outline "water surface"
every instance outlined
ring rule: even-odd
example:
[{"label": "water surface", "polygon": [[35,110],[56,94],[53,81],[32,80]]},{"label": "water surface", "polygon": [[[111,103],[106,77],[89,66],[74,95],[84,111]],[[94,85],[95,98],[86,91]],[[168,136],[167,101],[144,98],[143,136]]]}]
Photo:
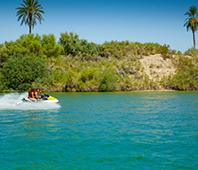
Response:
[{"label": "water surface", "polygon": [[163,169],[167,170],[176,169],[180,170],[183,169],[197,169],[198,165],[198,93],[160,92],[136,92],[132,93],[59,93],[53,94],[60,100],[61,108],[53,109],[50,108],[42,110],[42,108],[26,110],[4,109],[0,111],[0,170],[88,170],[97,170],[101,169],[108,170],[155,169]]}]

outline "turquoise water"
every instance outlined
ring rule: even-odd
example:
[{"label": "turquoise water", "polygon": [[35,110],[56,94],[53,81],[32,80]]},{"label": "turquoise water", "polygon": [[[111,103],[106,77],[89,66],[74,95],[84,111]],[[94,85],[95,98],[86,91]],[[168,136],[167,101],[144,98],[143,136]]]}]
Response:
[{"label": "turquoise water", "polygon": [[38,108],[38,110],[0,110],[0,170],[102,170],[130,170],[134,169],[143,170],[155,170],[160,169],[165,170],[180,169],[197,169],[198,165],[198,93],[158,92],[136,92],[132,93],[83,93],[53,94],[60,100],[61,108],[45,110]]}]

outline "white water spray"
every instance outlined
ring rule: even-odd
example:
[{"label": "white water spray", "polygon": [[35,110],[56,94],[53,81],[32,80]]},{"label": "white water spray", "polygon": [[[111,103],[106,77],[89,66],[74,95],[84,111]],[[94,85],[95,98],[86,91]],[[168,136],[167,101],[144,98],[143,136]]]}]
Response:
[{"label": "white water spray", "polygon": [[36,102],[32,103],[26,102],[21,102],[23,98],[27,96],[27,93],[21,93],[23,94],[16,93],[12,93],[10,94],[0,95],[0,110],[43,110],[56,109],[60,108],[60,105],[56,103],[50,103]]}]

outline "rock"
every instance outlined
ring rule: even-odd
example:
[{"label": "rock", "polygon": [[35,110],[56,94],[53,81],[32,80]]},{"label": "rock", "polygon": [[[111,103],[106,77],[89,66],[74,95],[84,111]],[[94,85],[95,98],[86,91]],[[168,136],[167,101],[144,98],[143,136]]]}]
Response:
[{"label": "rock", "polygon": [[140,61],[142,64],[144,68],[144,72],[148,75],[149,79],[155,81],[157,79],[161,79],[170,75],[175,74],[176,69],[174,65],[171,60],[167,58],[168,59],[163,59],[162,55],[160,54],[154,54],[156,55],[145,56],[140,59]]}]

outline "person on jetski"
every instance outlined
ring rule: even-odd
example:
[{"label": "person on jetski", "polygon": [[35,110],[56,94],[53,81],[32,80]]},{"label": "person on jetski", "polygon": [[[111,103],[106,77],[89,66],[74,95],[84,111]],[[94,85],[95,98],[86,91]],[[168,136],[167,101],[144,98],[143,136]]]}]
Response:
[{"label": "person on jetski", "polygon": [[37,94],[41,92],[41,90],[39,89],[35,89],[31,88],[28,92],[28,97],[30,100],[35,101],[41,99],[41,97]]}]

